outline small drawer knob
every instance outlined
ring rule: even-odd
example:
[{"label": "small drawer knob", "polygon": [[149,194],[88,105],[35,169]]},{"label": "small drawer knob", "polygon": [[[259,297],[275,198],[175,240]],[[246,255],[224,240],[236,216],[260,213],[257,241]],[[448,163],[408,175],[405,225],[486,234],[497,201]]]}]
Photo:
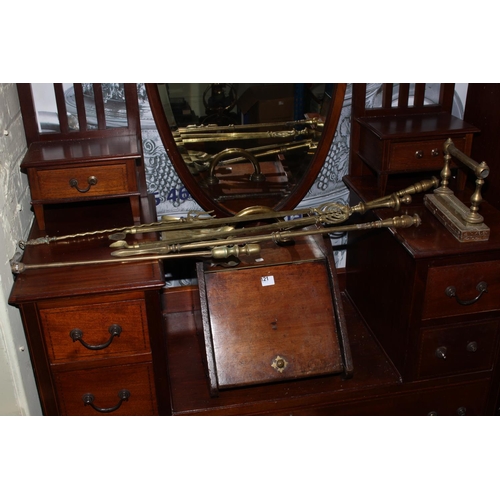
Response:
[{"label": "small drawer knob", "polygon": [[468,352],[476,352],[478,348],[477,343],[476,341],[472,341],[468,343],[466,348]]},{"label": "small drawer knob", "polygon": [[459,407],[457,410],[457,415],[461,416],[465,416],[466,414],[466,408],[464,407]]},{"label": "small drawer knob", "polygon": [[415,156],[417,159],[421,159],[424,155],[423,151],[422,150],[418,150],[415,152]]},{"label": "small drawer knob", "polygon": [[438,413],[435,411],[431,411],[426,415],[431,416],[438,416]]},{"label": "small drawer knob", "polygon": [[446,359],[447,352],[447,348],[444,346],[442,346],[437,349],[436,349],[435,353],[436,357],[440,358],[441,359]]},{"label": "small drawer knob", "polygon": [[436,157],[440,155],[439,149],[436,148],[431,150],[431,155],[432,157]]}]

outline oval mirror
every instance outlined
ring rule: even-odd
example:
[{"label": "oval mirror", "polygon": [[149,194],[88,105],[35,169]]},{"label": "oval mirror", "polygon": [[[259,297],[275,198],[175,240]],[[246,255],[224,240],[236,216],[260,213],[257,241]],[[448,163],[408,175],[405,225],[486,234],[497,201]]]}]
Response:
[{"label": "oval mirror", "polygon": [[309,191],[324,163],[336,130],[343,104],[346,84],[145,84],[151,109],[160,136],[171,161],[180,179],[200,206],[218,216],[232,215],[250,206],[256,205],[269,207],[275,210],[288,210],[294,208]]}]

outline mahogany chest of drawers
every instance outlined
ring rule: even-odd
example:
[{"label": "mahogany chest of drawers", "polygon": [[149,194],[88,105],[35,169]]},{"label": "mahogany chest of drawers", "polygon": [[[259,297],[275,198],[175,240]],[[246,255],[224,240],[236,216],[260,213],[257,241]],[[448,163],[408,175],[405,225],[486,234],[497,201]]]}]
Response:
[{"label": "mahogany chest of drawers", "polygon": [[[447,399],[453,398],[446,388],[450,382],[467,381],[468,377],[483,376],[485,387],[476,393],[484,413],[492,413],[497,385],[500,309],[500,212],[487,204],[482,205],[482,212],[492,233],[488,242],[458,242],[422,204],[421,200],[416,200],[414,204],[404,209],[409,213],[418,213],[423,225],[402,230],[390,230],[360,235],[350,234],[346,270],[346,293],[401,375],[404,382],[433,381],[437,386],[442,385]],[[377,187],[370,189],[348,177],[346,181],[355,199],[369,198]],[[468,408],[458,392],[453,408]],[[387,217],[386,211],[380,210],[373,217]]]},{"label": "mahogany chest of drawers", "polygon": [[[165,355],[160,293],[164,285],[162,265],[157,261],[117,262],[110,256],[109,241],[105,236],[26,247],[23,259],[27,269],[16,277],[9,301],[20,309],[39,392],[42,408],[45,415],[154,415],[169,413],[169,395],[165,364]],[[83,208],[69,205],[63,212],[68,215],[79,213],[85,221],[100,221],[104,228],[108,216],[117,223],[121,219],[111,217],[111,207],[94,207],[101,217],[82,215]],[[109,259],[110,263],[75,265],[39,269],[29,266],[89,261]],[[35,224],[30,235],[34,238],[44,235]],[[51,225],[49,220],[49,228],[56,227],[60,230],[64,224]],[[72,222],[71,227],[77,229],[82,226]]]},{"label": "mahogany chest of drawers", "polygon": [[431,171],[440,171],[443,166],[443,144],[448,138],[452,139],[456,147],[469,156],[474,133],[478,132],[477,127],[471,125],[448,113],[428,113],[420,115],[378,116],[361,117],[356,119],[360,130],[359,144],[355,153],[376,175],[379,189],[377,195],[385,195],[389,176],[397,174],[420,173]]},{"label": "mahogany chest of drawers", "polygon": [[31,144],[20,168],[27,173],[29,182],[33,207],[39,228],[45,229],[44,207],[49,204],[71,203],[116,198],[128,198],[134,221],[141,222],[141,195],[144,196],[142,155],[141,147],[135,135],[113,137],[58,141],[35,142]]}]

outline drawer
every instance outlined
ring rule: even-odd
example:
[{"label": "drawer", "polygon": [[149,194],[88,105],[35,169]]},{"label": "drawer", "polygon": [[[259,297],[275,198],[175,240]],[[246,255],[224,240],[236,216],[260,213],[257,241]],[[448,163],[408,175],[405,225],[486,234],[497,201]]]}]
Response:
[{"label": "drawer", "polygon": [[[428,319],[498,310],[500,305],[500,261],[488,261],[454,266],[433,267],[428,270],[428,274],[423,307],[423,319]],[[481,285],[486,284],[486,292],[481,292]]]},{"label": "drawer", "polygon": [[157,411],[152,363],[139,363],[119,366],[82,370],[72,370],[64,372],[59,372],[54,375],[54,381],[58,396],[59,409],[61,415],[97,416],[102,415],[132,415],[136,416],[149,415],[156,415]]},{"label": "drawer", "polygon": [[380,398],[349,402],[345,402],[341,404],[310,408],[299,408],[272,414],[276,415],[317,416],[447,416],[476,416],[485,414],[490,380],[481,380],[475,382],[453,385],[444,385],[440,387],[396,394]]},{"label": "drawer", "polygon": [[80,199],[84,198],[127,194],[137,192],[134,162],[117,163],[88,166],[73,166],[66,168],[58,168],[30,169],[30,185],[33,200],[62,200],[76,198]]},{"label": "drawer", "polygon": [[[444,163],[443,146],[446,138],[437,139],[420,141],[391,142],[389,149],[389,159],[387,165],[387,171],[396,172],[443,169]],[[453,138],[454,143],[457,148],[463,150],[465,146],[465,137]]]},{"label": "drawer", "polygon": [[99,357],[120,356],[150,352],[149,336],[148,332],[146,308],[144,300],[140,299],[89,303],[46,308],[40,308],[40,317],[45,341],[49,358],[52,363],[61,363]]},{"label": "drawer", "polygon": [[499,321],[494,319],[493,321],[474,322],[437,328],[427,328],[422,330],[417,377],[422,378],[451,375],[453,374],[491,369],[493,364]]}]

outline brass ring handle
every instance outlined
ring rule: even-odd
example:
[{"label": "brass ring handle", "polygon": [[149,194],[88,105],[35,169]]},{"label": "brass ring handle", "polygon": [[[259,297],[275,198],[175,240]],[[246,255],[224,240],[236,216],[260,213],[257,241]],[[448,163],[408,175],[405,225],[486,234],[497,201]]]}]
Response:
[{"label": "brass ring handle", "polygon": [[119,409],[124,401],[128,401],[130,397],[131,393],[127,389],[123,389],[118,392],[119,402],[115,406],[108,408],[102,408],[93,404],[95,397],[92,393],[87,393],[82,396],[83,401],[85,406],[90,406],[96,411],[100,413],[110,413],[115,411]]},{"label": "brass ring handle", "polygon": [[476,289],[479,293],[475,298],[468,300],[460,300],[456,294],[456,288],[453,286],[448,286],[445,291],[445,293],[448,297],[452,298],[454,297],[459,304],[464,306],[471,305],[478,301],[483,294],[483,293],[487,292],[487,283],[482,281],[477,284]]},{"label": "brass ring handle", "polygon": [[91,176],[87,178],[88,187],[83,189],[78,186],[78,180],[74,178],[70,179],[69,183],[70,187],[75,188],[78,192],[83,193],[85,193],[89,191],[92,186],[97,184],[98,180],[95,176]]},{"label": "brass ring handle", "polygon": [[219,179],[215,175],[215,169],[221,159],[228,156],[232,156],[236,154],[240,155],[248,159],[252,164],[254,169],[254,173],[250,175],[250,181],[259,182],[265,181],[265,176],[261,172],[260,165],[257,159],[253,154],[242,148],[227,148],[213,157],[210,163],[209,174],[206,182],[210,185],[219,184]]},{"label": "brass ring handle", "polygon": [[79,329],[73,329],[69,334],[73,341],[74,342],[78,341],[86,348],[90,350],[101,350],[109,346],[112,342],[115,337],[119,337],[122,331],[121,325],[116,324],[112,324],[108,329],[110,336],[109,340],[102,344],[97,345],[93,345],[86,343],[83,339],[83,332]]}]

